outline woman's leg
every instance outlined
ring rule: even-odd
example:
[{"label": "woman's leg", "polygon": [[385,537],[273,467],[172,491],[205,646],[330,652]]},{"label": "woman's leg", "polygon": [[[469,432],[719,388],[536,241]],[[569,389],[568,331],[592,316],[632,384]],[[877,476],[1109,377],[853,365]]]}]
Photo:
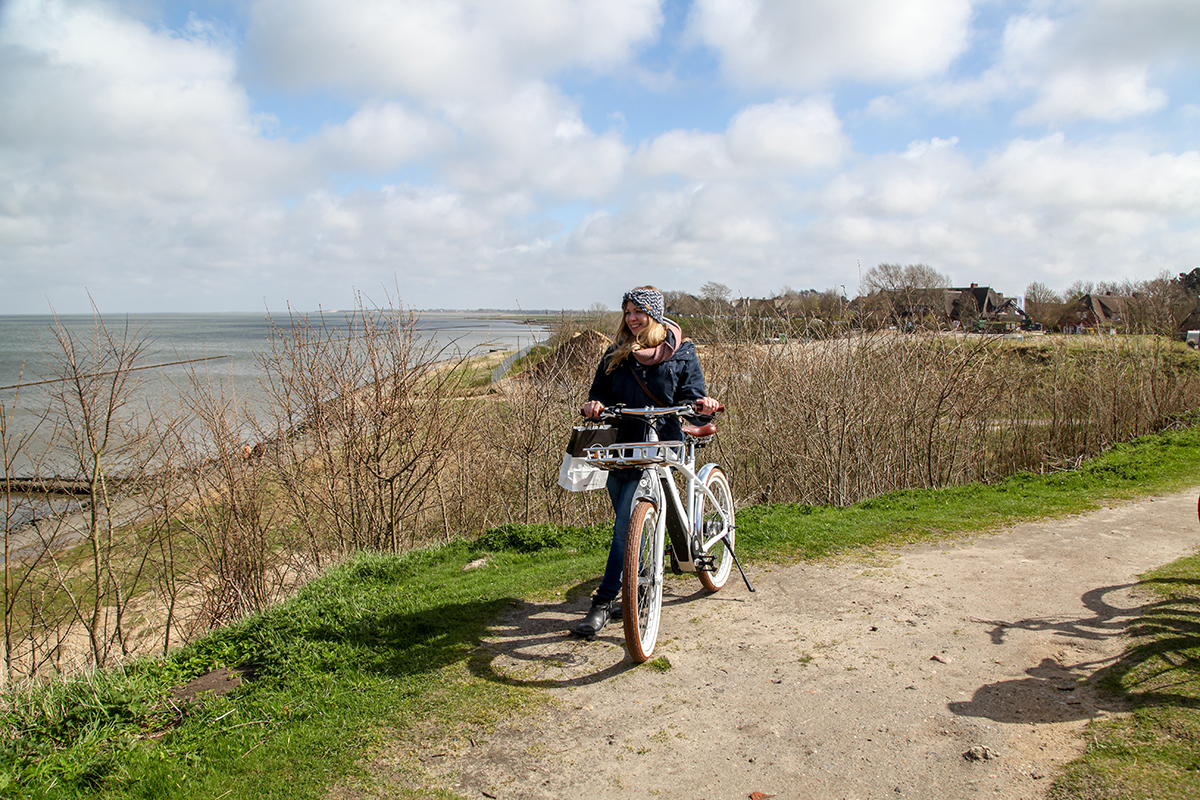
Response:
[{"label": "woman's leg", "polygon": [[615,518],[609,555],[604,575],[594,597],[598,600],[613,601],[621,591],[627,532],[641,476],[641,471],[631,471],[633,475],[623,472],[611,471],[606,485],[613,505]]},{"label": "woman's leg", "polygon": [[628,527],[641,475],[640,471],[611,471],[606,484],[613,505],[615,520],[606,569],[600,585],[592,599],[592,604],[587,616],[572,629],[577,635],[591,637],[600,632],[610,619],[613,601],[620,592]]}]

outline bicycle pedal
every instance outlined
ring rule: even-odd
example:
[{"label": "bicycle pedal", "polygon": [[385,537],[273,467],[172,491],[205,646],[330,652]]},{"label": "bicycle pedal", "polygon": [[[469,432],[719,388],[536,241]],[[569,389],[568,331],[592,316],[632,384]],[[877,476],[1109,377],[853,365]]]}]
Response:
[{"label": "bicycle pedal", "polygon": [[715,556],[709,555],[705,555],[703,556],[696,556],[694,562],[698,571],[711,572],[716,572]]}]

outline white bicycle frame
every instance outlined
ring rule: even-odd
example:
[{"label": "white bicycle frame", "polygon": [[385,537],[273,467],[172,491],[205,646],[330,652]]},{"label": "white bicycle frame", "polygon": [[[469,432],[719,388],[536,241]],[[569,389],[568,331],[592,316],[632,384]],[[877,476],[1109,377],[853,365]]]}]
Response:
[{"label": "white bicycle frame", "polygon": [[[655,530],[655,547],[659,553],[664,549],[667,517],[665,503],[672,504],[687,530],[687,553],[672,552],[681,570],[687,572],[696,572],[695,555],[708,553],[734,524],[716,496],[707,485],[708,474],[718,466],[713,463],[704,464],[698,472],[694,469],[696,441],[659,441],[654,424],[647,424],[649,436],[646,441],[587,448],[587,462],[604,469],[639,468],[643,470],[636,499],[651,502],[657,510]],[[722,517],[721,531],[705,538],[705,532],[699,529],[701,524],[700,505],[705,496]],[[623,408],[620,413],[629,416],[642,416],[649,422],[653,418],[692,411],[690,405],[666,408]],[[685,491],[682,499],[672,475],[676,470],[685,477]]]}]

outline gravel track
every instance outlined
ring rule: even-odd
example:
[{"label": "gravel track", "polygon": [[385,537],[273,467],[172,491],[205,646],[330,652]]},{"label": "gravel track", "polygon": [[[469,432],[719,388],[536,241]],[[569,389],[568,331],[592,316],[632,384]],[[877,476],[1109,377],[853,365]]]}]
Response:
[{"label": "gravel track", "polygon": [[868,558],[786,566],[758,565],[749,572],[758,593],[749,594],[735,572],[722,592],[707,596],[692,575],[668,583],[658,654],[670,661],[668,670],[629,663],[618,621],[589,643],[564,633],[586,610],[586,593],[569,603],[526,603],[499,620],[486,644],[485,676],[544,689],[557,701],[540,716],[508,721],[483,741],[465,744],[438,769],[455,791],[468,798],[748,798],[756,792],[781,798],[1042,798],[1060,766],[1082,752],[1081,730],[1089,720],[1123,711],[1095,689],[1093,676],[1124,649],[1123,632],[1149,597],[1135,586],[1138,574],[1194,551],[1200,539],[1195,489],[1058,520],[1029,523],[969,539],[873,552]]}]

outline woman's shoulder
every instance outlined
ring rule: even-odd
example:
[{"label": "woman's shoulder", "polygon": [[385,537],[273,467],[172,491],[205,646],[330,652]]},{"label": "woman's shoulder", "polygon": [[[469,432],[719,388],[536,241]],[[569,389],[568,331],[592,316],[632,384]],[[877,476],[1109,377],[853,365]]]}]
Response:
[{"label": "woman's shoulder", "polygon": [[682,343],[677,347],[670,360],[684,360],[697,358],[697,352],[694,345],[690,339],[684,339]]}]

